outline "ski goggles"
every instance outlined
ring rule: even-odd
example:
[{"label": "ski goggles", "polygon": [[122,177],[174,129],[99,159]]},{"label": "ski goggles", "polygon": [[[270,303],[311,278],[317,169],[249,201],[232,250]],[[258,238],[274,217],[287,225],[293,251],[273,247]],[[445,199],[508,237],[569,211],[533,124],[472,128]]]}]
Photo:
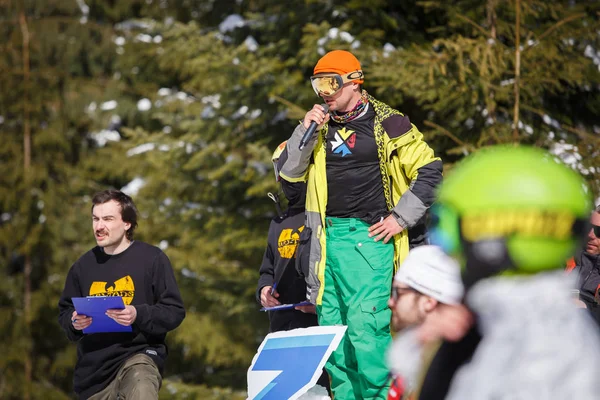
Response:
[{"label": "ski goggles", "polygon": [[361,70],[357,70],[346,75],[341,75],[334,73],[327,73],[315,75],[310,77],[312,88],[318,96],[331,96],[338,92],[346,83],[363,78],[363,73]]}]

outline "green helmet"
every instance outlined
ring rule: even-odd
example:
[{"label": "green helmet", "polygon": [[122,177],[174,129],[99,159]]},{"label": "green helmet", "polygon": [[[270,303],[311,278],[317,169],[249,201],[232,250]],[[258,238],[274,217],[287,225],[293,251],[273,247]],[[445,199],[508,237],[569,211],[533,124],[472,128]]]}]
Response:
[{"label": "green helmet", "polygon": [[531,147],[493,146],[468,157],[456,166],[440,187],[437,204],[432,208],[433,222],[430,240],[462,261],[465,284],[469,286],[480,279],[499,274],[530,274],[561,267],[583,237],[591,205],[586,185],[581,176],[546,152]]}]

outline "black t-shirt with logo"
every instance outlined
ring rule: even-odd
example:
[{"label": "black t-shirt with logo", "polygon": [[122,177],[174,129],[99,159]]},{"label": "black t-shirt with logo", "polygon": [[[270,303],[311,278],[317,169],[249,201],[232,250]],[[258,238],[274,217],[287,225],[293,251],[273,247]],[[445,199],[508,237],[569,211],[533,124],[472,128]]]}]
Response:
[{"label": "black t-shirt with logo", "polygon": [[370,224],[379,222],[380,218],[389,215],[385,199],[374,132],[374,125],[375,113],[370,104],[365,114],[356,119],[344,124],[330,120],[326,141],[326,167],[328,187],[328,197],[326,215],[331,217],[350,218],[359,218]]},{"label": "black t-shirt with logo", "polygon": [[[107,255],[100,246],[93,248],[76,261],[69,271],[59,303],[59,322],[70,340],[78,342],[78,358],[74,373],[74,389],[80,399],[85,399],[105,388],[116,375],[119,368],[128,358],[138,353],[145,354],[152,358],[162,372],[167,353],[167,348],[165,343],[166,333],[176,328],[184,319],[185,311],[172,267],[168,258],[159,248],[139,241],[134,241],[127,249],[117,255]],[[72,298],[87,296],[122,296],[125,305],[131,305],[136,308],[137,316],[132,326],[132,332],[96,333],[84,334],[73,327],[71,317],[74,310]]]}]

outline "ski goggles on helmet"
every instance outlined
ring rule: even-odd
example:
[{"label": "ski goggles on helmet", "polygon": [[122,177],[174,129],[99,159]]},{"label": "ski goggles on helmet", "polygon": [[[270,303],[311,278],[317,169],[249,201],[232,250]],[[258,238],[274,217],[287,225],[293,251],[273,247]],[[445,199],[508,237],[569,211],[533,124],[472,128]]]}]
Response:
[{"label": "ski goggles on helmet", "polygon": [[341,75],[334,73],[327,73],[315,75],[310,77],[312,88],[318,96],[331,96],[338,92],[346,83],[363,78],[363,73],[361,70],[357,70],[346,75]]}]

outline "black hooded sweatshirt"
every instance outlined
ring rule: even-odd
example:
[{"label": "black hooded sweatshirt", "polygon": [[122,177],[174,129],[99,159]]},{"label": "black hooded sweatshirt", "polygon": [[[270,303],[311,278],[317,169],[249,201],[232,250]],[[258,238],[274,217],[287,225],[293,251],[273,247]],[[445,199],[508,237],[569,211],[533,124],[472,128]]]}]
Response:
[{"label": "black hooded sweatshirt", "polygon": [[[133,355],[140,353],[150,356],[157,365],[161,374],[168,351],[165,342],[166,334],[180,325],[185,316],[184,307],[170,262],[166,255],[158,248],[135,240],[124,252],[114,255],[108,255],[99,247],[95,247],[76,261],[69,271],[59,303],[59,322],[69,340],[77,342],[77,362],[74,374],[74,389],[80,399],[85,399],[105,388],[116,375],[123,362]],[[135,306],[138,315],[132,326],[132,332],[122,333],[104,333],[84,334],[73,327],[71,319],[74,308],[71,298],[88,296],[122,296],[125,304]]]},{"label": "black hooded sweatshirt", "polygon": [[[308,257],[310,232],[305,227],[305,213],[306,183],[291,183],[282,181],[282,189],[285,196],[288,200],[288,208],[284,214],[272,219],[268,233],[267,245],[259,272],[260,274],[256,295],[257,301],[260,305],[260,293],[263,287],[277,284],[278,300],[283,304],[292,304],[301,302],[306,300],[306,286],[305,277],[308,267]],[[313,326],[317,326],[317,315],[291,309],[286,310],[269,311],[270,331],[273,332]]]}]

